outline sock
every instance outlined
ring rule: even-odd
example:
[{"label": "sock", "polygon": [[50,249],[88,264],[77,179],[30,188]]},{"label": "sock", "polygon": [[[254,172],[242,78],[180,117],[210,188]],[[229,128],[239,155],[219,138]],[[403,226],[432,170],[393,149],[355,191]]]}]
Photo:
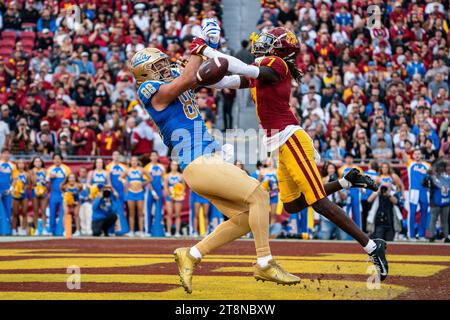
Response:
[{"label": "sock", "polygon": [[264,267],[267,266],[269,261],[273,259],[274,258],[270,255],[266,256],[257,258],[257,263],[260,267]]},{"label": "sock", "polygon": [[198,249],[194,246],[192,247],[191,247],[189,252],[191,256],[192,256],[197,259],[201,259],[202,257],[202,255]]},{"label": "sock", "polygon": [[367,244],[364,248],[365,251],[369,254],[371,254],[376,248],[376,243],[371,239],[370,239]]},{"label": "sock", "polygon": [[351,187],[352,186],[350,182],[344,178],[339,179],[338,181],[342,187],[342,188],[347,189]]}]

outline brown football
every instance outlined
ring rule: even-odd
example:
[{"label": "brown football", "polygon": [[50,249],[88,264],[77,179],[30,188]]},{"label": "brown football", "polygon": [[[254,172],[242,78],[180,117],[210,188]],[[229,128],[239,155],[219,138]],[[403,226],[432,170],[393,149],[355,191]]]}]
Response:
[{"label": "brown football", "polygon": [[217,58],[209,59],[202,64],[199,69],[196,75],[198,83],[205,86],[214,84],[220,81],[226,74],[228,70],[228,60],[220,57],[215,57]]}]

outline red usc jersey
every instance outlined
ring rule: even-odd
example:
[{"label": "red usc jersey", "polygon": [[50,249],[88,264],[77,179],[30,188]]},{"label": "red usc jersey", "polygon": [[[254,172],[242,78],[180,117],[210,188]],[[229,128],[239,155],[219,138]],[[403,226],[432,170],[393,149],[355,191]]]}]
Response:
[{"label": "red usc jersey", "polygon": [[271,68],[277,72],[280,76],[281,80],[275,83],[270,83],[255,79],[249,79],[252,97],[256,107],[256,113],[260,123],[269,137],[284,129],[289,125],[299,125],[298,121],[292,112],[289,104],[291,89],[291,76],[285,61],[278,57],[274,56],[269,56],[260,61],[259,66],[266,66]]},{"label": "red usc jersey", "polygon": [[111,156],[114,151],[118,150],[120,144],[119,135],[116,133],[111,131],[107,134],[104,132],[99,133],[97,136],[99,151],[100,155],[105,156]]}]

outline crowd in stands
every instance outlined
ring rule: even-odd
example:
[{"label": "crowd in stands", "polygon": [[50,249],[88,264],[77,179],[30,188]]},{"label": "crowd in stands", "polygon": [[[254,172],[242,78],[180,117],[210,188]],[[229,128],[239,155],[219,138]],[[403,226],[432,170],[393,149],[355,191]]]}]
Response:
[{"label": "crowd in stands", "polygon": [[[136,99],[135,84],[128,68],[128,61],[135,52],[147,46],[154,46],[166,52],[174,61],[183,57],[189,42],[200,33],[202,20],[208,18],[221,19],[222,11],[220,0],[175,0],[135,1],[113,0],[78,1],[71,0],[53,1],[28,0],[0,2],[0,113],[0,149],[7,146],[13,154],[38,154],[49,160],[54,153],[60,153],[66,156],[109,156],[116,150],[128,155],[143,155],[154,149],[165,157],[167,150]],[[215,121],[216,104],[212,91],[205,89],[199,93],[199,107],[211,127]]]},{"label": "crowd in stands", "polygon": [[[422,148],[426,161],[449,155],[449,116],[450,112],[449,83],[449,43],[450,39],[448,2],[431,0],[415,1],[330,1],[326,0],[286,1],[262,0],[262,13],[256,27],[260,32],[275,26],[282,26],[294,32],[300,40],[301,51],[296,64],[304,72],[303,82],[298,85],[293,92],[291,104],[301,120],[303,126],[313,138],[316,147],[327,160],[332,160],[338,164],[343,162],[346,153],[351,153],[365,164],[372,158],[383,160],[404,160],[417,147]],[[377,5],[376,9],[368,10],[368,5]]]}]

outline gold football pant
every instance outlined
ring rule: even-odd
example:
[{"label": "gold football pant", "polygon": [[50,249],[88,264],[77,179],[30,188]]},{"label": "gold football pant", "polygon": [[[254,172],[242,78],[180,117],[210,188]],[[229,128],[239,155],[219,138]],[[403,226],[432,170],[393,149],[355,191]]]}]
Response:
[{"label": "gold football pant", "polygon": [[221,224],[208,236],[196,245],[197,249],[204,255],[221,246],[241,237],[251,231],[253,233],[257,255],[259,257],[270,255],[269,238],[269,195],[260,185],[259,181],[250,177],[242,170],[232,164],[225,162],[218,154],[198,157],[184,169],[183,175],[185,180],[192,190],[209,201],[229,219]]}]

